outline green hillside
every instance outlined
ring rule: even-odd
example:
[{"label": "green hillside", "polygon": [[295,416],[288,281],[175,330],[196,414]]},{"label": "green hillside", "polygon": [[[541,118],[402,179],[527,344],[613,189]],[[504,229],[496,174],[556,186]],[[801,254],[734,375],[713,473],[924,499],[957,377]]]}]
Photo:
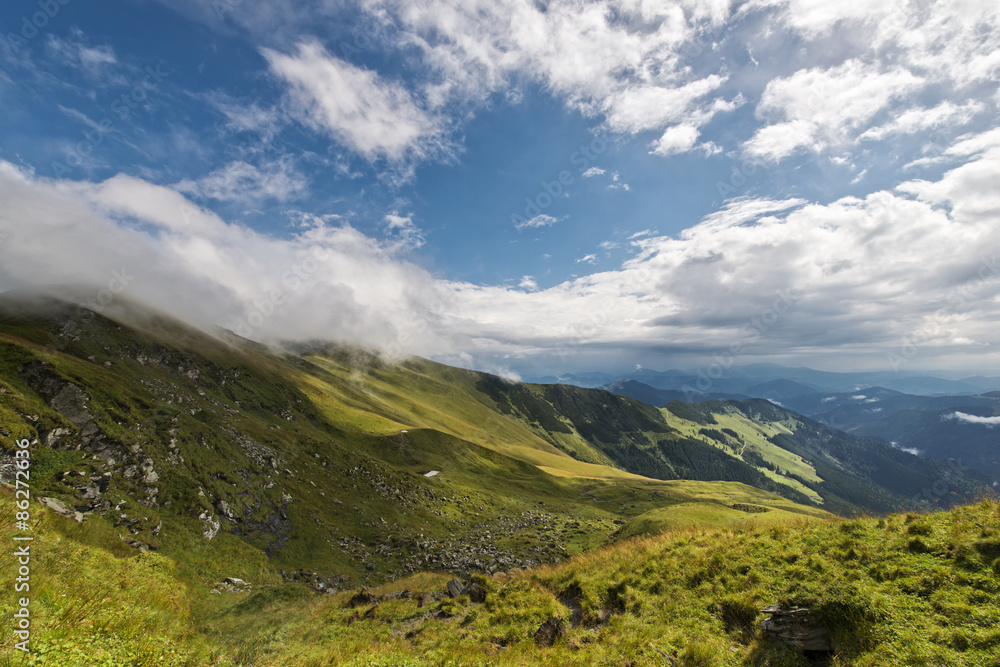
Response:
[{"label": "green hillside", "polygon": [[[913,507],[913,496],[946,480],[948,492],[929,498],[942,507],[972,497],[978,479],[879,443],[836,432],[764,401],[672,403],[661,409],[603,391],[558,385],[527,385],[418,358],[391,365],[372,352],[330,344],[265,347],[225,332],[209,335],[146,307],[121,301],[104,314],[78,308],[71,299],[8,294],[0,298],[0,478],[5,486],[0,532],[9,545],[15,529],[12,493],[18,440],[29,442],[31,496],[69,516],[62,518],[32,501],[34,634],[37,649],[28,662],[7,650],[8,664],[147,665],[493,664],[470,646],[489,643],[506,664],[544,662],[529,645],[515,650],[540,614],[585,613],[588,632],[625,622],[633,582],[610,594],[617,574],[587,570],[605,557],[639,569],[651,542],[627,542],[667,530],[705,547],[749,535],[772,540],[789,525],[805,533],[839,515]],[[622,626],[623,640],[597,652],[553,652],[560,662],[611,659],[667,637],[642,624]],[[358,586],[430,591],[431,599],[385,598],[364,620],[342,608]],[[436,596],[453,576],[475,579],[510,605],[477,607]],[[580,572],[579,589],[587,602],[552,602],[567,595],[554,581],[560,572]],[[715,625],[681,625],[701,637],[713,636]],[[680,591],[703,623],[705,604]],[[253,592],[222,583],[229,577],[251,582]],[[1,614],[10,619],[13,598],[3,595]],[[430,604],[436,616],[443,624],[423,623]],[[688,645],[675,636],[670,645],[683,653]],[[744,546],[781,551],[773,542]],[[661,581],[641,596],[667,591]],[[766,595],[782,595],[780,578]],[[16,563],[4,555],[7,574]]]},{"label": "green hillside", "polygon": [[[265,667],[487,665],[638,665],[807,667],[817,658],[764,633],[765,606],[807,606],[828,635],[830,664],[838,666],[933,665],[988,667],[1000,664],[1000,503],[987,500],[938,514],[745,525],[726,528],[689,527],[646,538],[623,541],[558,565],[472,578],[479,585],[453,599],[446,591],[449,574],[420,573],[377,588],[317,596],[304,582],[284,582],[259,562],[259,571],[243,573],[250,587],[211,587],[228,571],[217,558],[246,558],[234,539],[196,571],[162,554],[132,551],[108,525],[91,520],[82,524],[40,508],[33,510],[32,653],[26,658],[6,643],[0,653],[0,665],[191,667],[204,665]],[[0,490],[0,539],[9,544],[14,534],[12,493]],[[548,645],[535,639],[538,631],[552,617],[564,630]],[[9,581],[15,576],[15,561],[6,554],[0,562],[0,576]],[[0,597],[0,616],[12,618],[11,596]]]},{"label": "green hillside", "polygon": [[[609,542],[629,520],[669,504],[723,502],[729,492],[692,494],[680,485],[644,477],[613,461],[601,448],[607,443],[581,437],[572,423],[585,424],[579,407],[568,417],[549,406],[546,428],[498,405],[489,387],[500,379],[419,359],[389,366],[368,352],[332,346],[271,350],[228,335],[216,338],[131,303],[110,319],[56,299],[19,301],[8,296],[0,310],[0,464],[11,465],[14,440],[31,439],[33,494],[57,498],[94,520],[109,522],[134,544],[187,562],[193,549],[201,563],[232,547],[261,553],[272,569],[309,569],[331,586],[383,582],[422,569],[438,568],[457,572],[498,571],[556,561]],[[640,427],[667,430],[660,414],[632,401],[620,404],[622,420],[645,420]],[[772,494],[748,486],[743,493],[759,504],[815,515],[823,512],[794,505]],[[530,397],[552,389],[510,384]],[[244,563],[235,559],[228,576],[239,576]],[[730,467],[754,470],[730,458]],[[532,407],[550,404],[539,397]]]}]

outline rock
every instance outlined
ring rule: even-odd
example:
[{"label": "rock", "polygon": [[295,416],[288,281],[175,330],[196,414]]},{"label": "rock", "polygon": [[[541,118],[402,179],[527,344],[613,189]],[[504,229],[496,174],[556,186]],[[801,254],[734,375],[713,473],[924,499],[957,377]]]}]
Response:
[{"label": "rock", "polygon": [[58,499],[49,497],[39,497],[38,502],[61,515],[71,517],[78,522],[82,522],[86,519],[85,515],[68,507],[65,503]]},{"label": "rock", "polygon": [[379,601],[380,597],[374,594],[367,588],[362,588],[350,598],[346,605],[347,607],[352,608],[360,606],[365,606],[374,604]]},{"label": "rock", "polygon": [[451,580],[447,584],[447,592],[452,598],[456,598],[460,596],[463,592],[465,587],[459,579],[456,578]]},{"label": "rock", "polygon": [[214,588],[233,594],[247,592],[252,588],[251,584],[241,579],[233,577],[227,577],[221,582],[216,584]]},{"label": "rock", "polygon": [[205,525],[205,529],[203,532],[203,536],[205,539],[211,541],[218,532],[221,526],[221,522],[207,510],[204,510],[198,517]]},{"label": "rock", "polygon": [[482,603],[486,601],[488,593],[487,589],[481,584],[477,582],[472,582],[465,588],[464,593],[468,595],[473,603]]},{"label": "rock", "polygon": [[219,595],[221,595],[221,593],[218,589],[214,588],[209,591],[210,594]]},{"label": "rock", "polygon": [[554,645],[557,640],[565,634],[565,628],[563,623],[558,617],[549,617],[539,628],[535,634],[535,642],[537,646],[548,647]]},{"label": "rock", "polygon": [[771,638],[805,651],[817,651],[828,652],[833,650],[830,630],[821,624],[809,608],[805,607],[792,607],[786,610],[776,604],[762,609],[764,613],[771,614],[771,617],[763,621],[762,628],[765,635]]}]

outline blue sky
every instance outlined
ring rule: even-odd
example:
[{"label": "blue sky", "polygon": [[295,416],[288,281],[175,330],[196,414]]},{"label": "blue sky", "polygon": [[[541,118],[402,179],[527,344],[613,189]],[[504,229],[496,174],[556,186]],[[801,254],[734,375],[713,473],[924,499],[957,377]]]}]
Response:
[{"label": "blue sky", "polygon": [[997,128],[1000,22],[994,2],[853,3],[804,0],[560,2],[425,0],[417,2],[70,0],[15,0],[0,9],[0,288],[79,282],[100,290],[116,270],[131,276],[124,291],[205,325],[218,324],[256,338],[333,338],[515,375],[771,361],[827,368],[967,368],[1000,373],[1000,272],[994,259],[1000,243],[1000,132]]}]

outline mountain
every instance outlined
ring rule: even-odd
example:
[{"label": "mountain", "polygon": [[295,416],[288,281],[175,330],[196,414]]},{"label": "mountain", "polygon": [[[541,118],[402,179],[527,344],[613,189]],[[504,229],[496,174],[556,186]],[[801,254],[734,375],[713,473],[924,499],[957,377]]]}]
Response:
[{"label": "mountain", "polygon": [[750,386],[743,390],[744,394],[756,398],[764,398],[780,402],[802,396],[817,393],[818,387],[782,378]]},{"label": "mountain", "polygon": [[[879,388],[870,388],[858,393],[808,395],[789,400],[788,406],[821,422],[853,434],[882,439],[900,448],[917,452],[932,458],[958,461],[964,467],[981,471],[995,482],[1000,481],[1000,441],[988,420],[1000,414],[1000,394],[995,392],[973,396],[916,396]],[[986,419],[977,423],[975,417]]]},{"label": "mountain", "polygon": [[[32,502],[26,527],[0,522],[4,540],[21,530],[34,530],[38,557],[33,638],[52,665],[320,664],[289,655],[281,643],[293,627],[307,630],[313,644],[344,654],[323,657],[322,664],[356,661],[373,646],[370,634],[344,635],[347,626],[381,628],[384,637],[423,633],[419,604],[441,621],[462,611],[466,630],[481,612],[496,646],[513,644],[542,608],[558,614],[522,569],[615,553],[627,560],[633,537],[711,525],[759,533],[850,514],[951,506],[975,496],[984,481],[974,473],[910,454],[879,441],[849,435],[762,400],[669,402],[661,408],[603,390],[557,384],[531,385],[416,358],[390,364],[372,352],[324,342],[264,346],[223,331],[206,332],[119,296],[100,311],[78,306],[86,292],[62,291],[50,296],[27,293],[0,295],[0,481],[0,503],[13,517],[15,475],[28,451],[31,495],[53,511]],[[629,608],[629,585],[612,582],[594,594],[588,582],[559,586],[570,607],[590,609],[589,595],[606,596],[609,614]],[[495,603],[479,612],[431,590],[456,575],[479,583]],[[527,618],[500,620],[504,609],[527,610]],[[319,607],[315,594],[336,601],[333,608]],[[356,586],[382,586],[380,596]],[[426,626],[431,635],[454,626]],[[0,565],[10,575],[11,558]]]},{"label": "mountain", "polygon": [[676,390],[662,390],[635,380],[621,380],[599,387],[614,394],[629,397],[657,407],[661,407],[669,402],[677,400],[689,400],[693,402],[699,402],[707,400],[741,400],[749,397],[743,395],[718,393],[702,394],[692,393]]},{"label": "mountain", "polygon": [[[617,376],[584,373],[577,375],[567,375],[559,379],[553,378],[549,380],[589,387],[603,386],[624,380],[635,380],[661,390],[685,391],[689,401],[698,394],[721,393],[780,400],[779,396],[789,397],[811,393],[838,393],[855,392],[874,387],[886,388],[903,393],[932,396],[945,395],[974,395],[987,391],[1000,389],[1000,382],[995,378],[975,376],[957,380],[936,377],[917,372],[838,372],[820,371],[804,367],[788,367],[776,364],[762,363],[731,368],[720,377],[709,377],[706,370],[696,371],[671,370],[662,372],[649,369],[642,369]],[[602,384],[596,384],[595,379],[607,378]],[[780,385],[770,386],[775,382],[782,383],[785,388]],[[801,386],[807,387],[812,391],[806,391]]]},{"label": "mountain", "polygon": [[978,388],[982,392],[990,392],[1000,390],[1000,378],[994,377],[973,376],[960,379],[962,380],[959,381],[966,385],[970,385]]},{"label": "mountain", "polygon": [[[793,488],[769,481],[758,469],[699,440],[653,456],[647,475],[620,452],[657,446],[673,433],[660,410],[598,390],[512,384],[493,376],[414,359],[393,366],[362,350],[320,343],[271,349],[220,331],[214,336],[122,298],[102,314],[78,307],[73,294],[57,297],[5,295],[0,304],[0,478],[13,482],[15,440],[32,441],[32,492],[57,499],[95,521],[114,523],[130,543],[189,561],[191,544],[200,544],[199,562],[213,558],[256,570],[260,564],[319,573],[328,582],[385,581],[419,569],[444,569],[456,572],[496,571],[553,561],[605,543],[619,526],[648,510],[675,504],[678,519],[707,501],[735,521],[745,515],[731,504],[752,503],[772,507],[776,516],[823,515],[824,509],[795,503]],[[570,525],[574,532],[558,539],[538,533]],[[727,482],[756,482],[780,493]]]}]

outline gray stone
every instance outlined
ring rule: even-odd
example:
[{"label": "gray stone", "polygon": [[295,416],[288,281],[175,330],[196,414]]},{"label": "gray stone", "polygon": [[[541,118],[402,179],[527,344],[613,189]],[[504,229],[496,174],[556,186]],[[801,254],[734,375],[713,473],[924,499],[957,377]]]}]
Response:
[{"label": "gray stone", "polygon": [[763,613],[771,614],[771,617],[763,621],[762,628],[765,635],[789,645],[805,651],[833,651],[831,631],[820,623],[809,607],[793,607],[785,609],[777,605],[773,605],[762,609]]},{"label": "gray stone", "polygon": [[463,593],[464,589],[464,584],[458,579],[457,578],[450,580],[447,584],[447,590],[449,595],[453,598],[457,598]]}]

